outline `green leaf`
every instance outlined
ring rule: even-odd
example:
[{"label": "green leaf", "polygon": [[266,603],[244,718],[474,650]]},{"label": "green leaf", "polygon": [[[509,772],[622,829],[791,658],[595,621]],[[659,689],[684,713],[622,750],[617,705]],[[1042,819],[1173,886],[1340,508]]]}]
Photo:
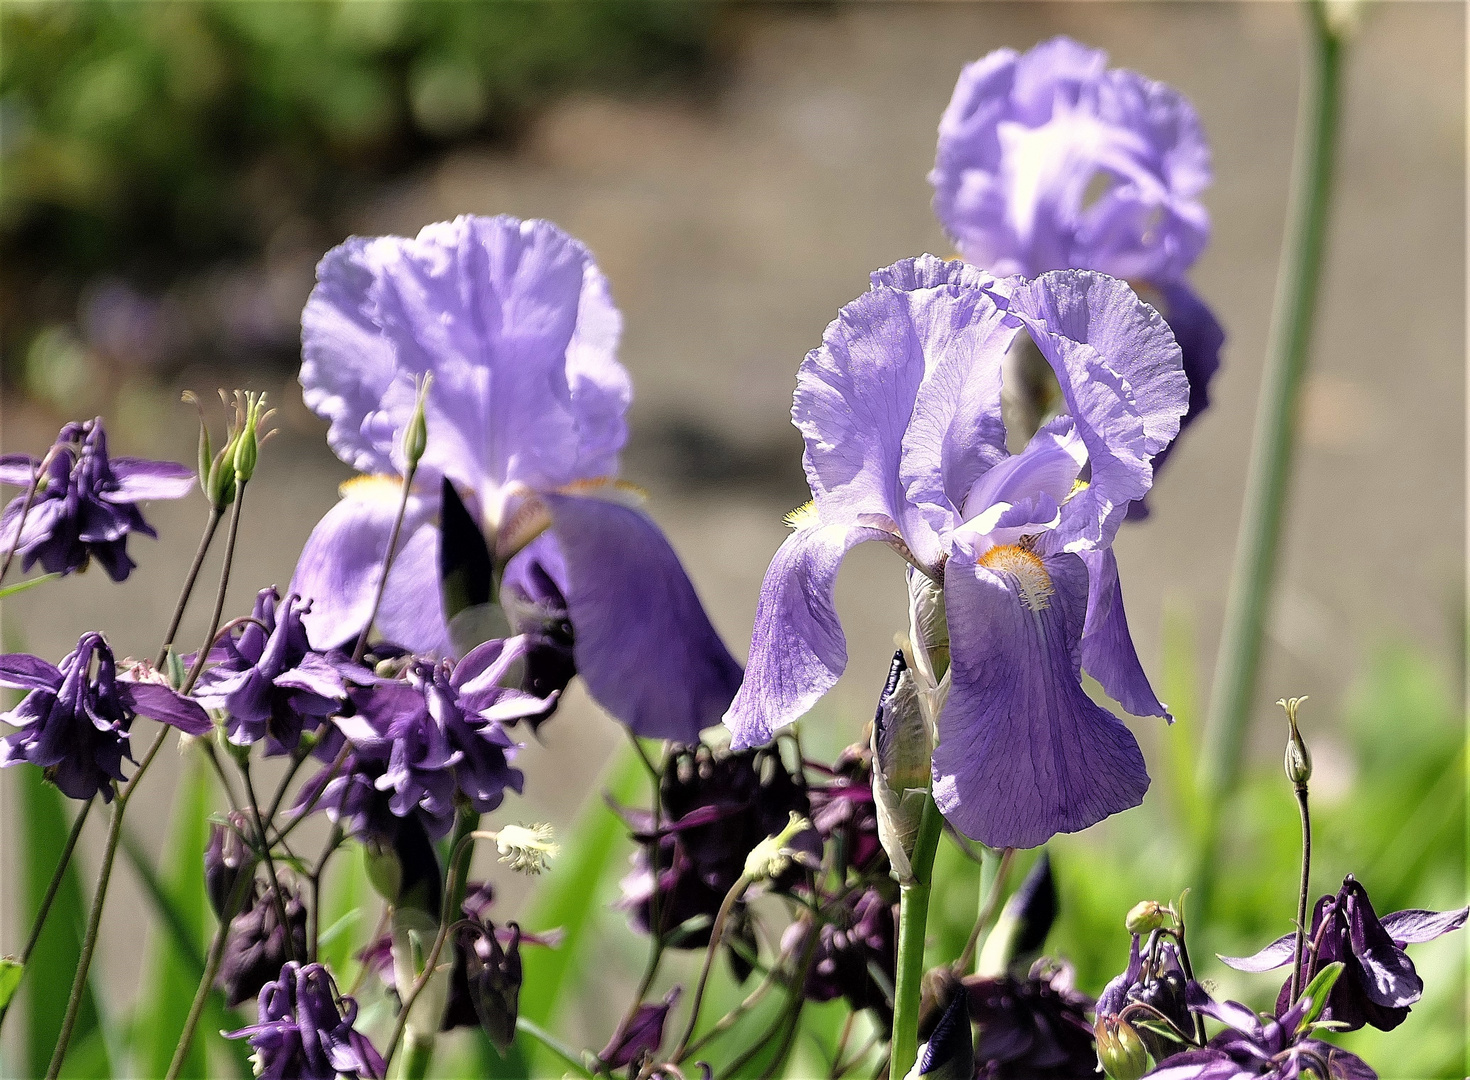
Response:
[{"label": "green leaf", "polygon": [[[29,961],[30,975],[22,986],[27,1018],[19,1076],[44,1076],[58,1039],[72,984],[80,959],[80,946],[88,917],[75,858],[64,874],[45,925]],[[24,926],[31,926],[56,867],[56,856],[64,848],[73,818],[65,797],[44,779],[41,769],[27,766],[19,768],[22,867],[24,875]],[[73,1038],[73,1046],[79,1045],[100,1025],[96,1003],[89,984],[84,990]],[[104,1049],[96,1076],[110,1074]]]},{"label": "green leaf", "polygon": [[318,943],[318,957],[333,973],[341,986],[351,985],[357,978],[356,952],[367,943],[366,936],[374,930],[379,905],[368,881],[361,845],[352,844],[339,852],[330,864],[321,892],[323,907],[320,920],[328,928],[321,933]]},{"label": "green leaf", "polygon": [[1301,997],[1310,999],[1310,1005],[1296,1029],[1299,1033],[1315,1022],[1325,1009],[1333,986],[1345,967],[1344,962],[1338,961],[1323,967],[1302,991]]},{"label": "green leaf", "polygon": [[[165,1076],[186,1022],[202,971],[206,919],[203,853],[208,841],[209,784],[199,755],[189,755],[176,796],[161,886],[175,921],[176,933],[155,932],[140,998],[140,1023],[136,1031],[142,1043],[134,1049],[143,1076]],[[204,1031],[197,1031],[180,1075],[191,1080],[206,1080],[207,1069]]]},{"label": "green leaf", "polygon": [[19,986],[24,970],[24,965],[9,957],[0,958],[0,1009],[8,1004]]},{"label": "green leaf", "polygon": [[[522,953],[524,975],[519,1010],[520,1016],[538,1027],[556,1030],[554,1022],[563,993],[579,968],[583,947],[600,912],[601,891],[598,887],[610,864],[625,850],[619,840],[625,826],[599,795],[595,795],[568,834],[562,850],[539,887],[534,903],[524,923],[532,931],[545,931],[559,927],[565,932],[560,947],[527,949]],[[618,802],[632,802],[647,782],[643,764],[630,748],[620,756],[610,770],[608,787]],[[527,1046],[526,1056],[532,1066],[529,1075],[559,1075],[560,1066],[544,1048]]]},{"label": "green leaf", "polygon": [[21,581],[9,586],[0,589],[0,599],[4,599],[27,590],[51,580],[61,577],[61,573],[48,573],[37,577]]}]

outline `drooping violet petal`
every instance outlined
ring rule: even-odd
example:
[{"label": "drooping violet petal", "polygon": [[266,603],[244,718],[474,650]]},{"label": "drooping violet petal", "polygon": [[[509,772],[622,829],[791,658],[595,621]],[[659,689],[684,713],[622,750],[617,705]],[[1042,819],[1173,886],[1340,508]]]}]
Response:
[{"label": "drooping violet petal", "polygon": [[1089,586],[1087,612],[1081,647],[1082,668],[1101,684],[1104,691],[1132,715],[1172,717],[1156,696],[1138,658],[1128,627],[1115,554],[1110,548],[1080,552],[1089,574]]}]

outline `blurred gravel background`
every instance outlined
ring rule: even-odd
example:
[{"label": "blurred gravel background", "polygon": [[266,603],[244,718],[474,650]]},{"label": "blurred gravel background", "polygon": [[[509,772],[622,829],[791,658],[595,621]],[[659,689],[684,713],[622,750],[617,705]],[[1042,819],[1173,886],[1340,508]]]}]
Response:
[{"label": "blurred gravel background", "polygon": [[[720,16],[718,62],[692,89],[619,95],[576,93],[538,109],[514,142],[468,143],[438,154],[337,206],[335,224],[284,220],[261,259],[212,272],[218,290],[253,289],[272,334],[287,333],[311,286],[314,259],[348,233],[406,233],[461,212],[549,217],[588,243],[608,276],[627,323],[622,353],[637,390],[625,474],[642,486],[734,653],[744,656],[762,573],[784,534],[781,515],[807,498],[788,412],[797,364],[841,305],[865,290],[867,271],[908,255],[949,250],[930,210],[927,182],[938,119],[962,64],[1002,45],[1022,48],[1061,32],[1111,51],[1113,61],[1177,86],[1195,102],[1214,147],[1213,242],[1192,276],[1230,335],[1211,411],[1191,429],[1155,491],[1151,520],[1125,529],[1117,544],[1133,629],[1146,667],[1157,668],[1160,622],[1167,611],[1195,626],[1203,678],[1213,662],[1235,538],[1287,192],[1298,74],[1299,14],[1285,3],[744,6]],[[1372,5],[1350,60],[1339,188],[1280,584],[1257,710],[1265,718],[1282,695],[1308,693],[1328,717],[1371,649],[1397,639],[1459,671],[1465,564],[1465,8],[1453,3]],[[126,383],[105,406],[115,450],[193,460],[194,420],[177,391],[241,384],[275,393],[282,426],[251,485],[227,613],[245,613],[257,588],[288,582],[299,547],[346,477],[285,369],[203,349],[172,378]],[[150,511],[162,539],[132,545],[140,570],[121,588],[92,573],[9,600],[3,614],[7,640],[56,659],[91,625],[108,632],[122,654],[152,654],[204,519],[199,496]],[[851,652],[849,672],[807,727],[834,748],[855,737],[880,688],[903,611],[902,578],[890,552],[860,549],[846,563],[838,595]],[[577,687],[523,758],[527,795],[499,812],[505,820],[570,822],[623,736]],[[125,869],[109,902],[100,972],[109,987],[130,992],[140,956],[135,884]],[[3,402],[3,449],[40,452],[64,417],[14,391]],[[162,844],[172,782],[167,765],[152,776],[132,817],[152,844]],[[1313,750],[1327,769],[1365,768],[1323,734]],[[209,589],[202,589],[181,640],[202,635]],[[85,863],[93,866],[104,820],[89,823]],[[1277,754],[1277,726],[1260,723],[1263,757]],[[19,948],[21,929],[5,918],[0,952]],[[1135,722],[1151,761],[1163,731]],[[93,410],[95,388],[81,385],[67,398]]]}]

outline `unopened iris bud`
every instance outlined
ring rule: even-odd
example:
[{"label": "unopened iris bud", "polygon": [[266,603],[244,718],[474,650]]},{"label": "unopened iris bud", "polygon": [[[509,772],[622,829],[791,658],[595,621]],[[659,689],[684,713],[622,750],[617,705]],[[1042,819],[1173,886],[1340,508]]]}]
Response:
[{"label": "unopened iris bud", "polygon": [[1284,757],[1285,772],[1289,780],[1297,787],[1304,787],[1309,781],[1312,771],[1312,766],[1310,754],[1298,726],[1297,714],[1299,705],[1308,699],[1304,696],[1297,698],[1283,699],[1277,702],[1286,710],[1289,726],[1289,736]]},{"label": "unopened iris bud", "polygon": [[496,835],[496,842],[500,857],[499,861],[507,865],[514,871],[537,875],[545,870],[549,863],[559,852],[559,847],[553,840],[553,830],[549,824],[542,823],[530,826],[508,825],[501,827]]},{"label": "unopened iris bud", "polygon": [[1099,1018],[1095,1027],[1096,1043],[1099,1063],[1110,1080],[1139,1080],[1149,1071],[1150,1061],[1146,1048],[1135,1029],[1125,1020],[1115,1017],[1105,1016]]},{"label": "unopened iris bud", "polygon": [[1157,901],[1148,900],[1139,902],[1128,912],[1125,921],[1126,929],[1132,934],[1144,936],[1164,926],[1167,919],[1167,912]]},{"label": "unopened iris bud", "polygon": [[918,688],[902,648],[895,652],[875,716],[872,735],[874,803],[880,841],[900,882],[913,876],[909,860],[915,844],[930,783],[932,746],[929,731],[920,706]]},{"label": "unopened iris bud", "polygon": [[417,467],[426,449],[427,437],[425,410],[427,393],[432,382],[432,373],[426,373],[419,387],[415,409],[403,434],[402,446],[407,472],[412,473]]},{"label": "unopened iris bud", "polygon": [[996,976],[1005,974],[1011,967],[1028,961],[1039,953],[1057,916],[1059,903],[1048,852],[1044,849],[1024,881],[1008,899],[982,950],[978,966],[979,975]]}]

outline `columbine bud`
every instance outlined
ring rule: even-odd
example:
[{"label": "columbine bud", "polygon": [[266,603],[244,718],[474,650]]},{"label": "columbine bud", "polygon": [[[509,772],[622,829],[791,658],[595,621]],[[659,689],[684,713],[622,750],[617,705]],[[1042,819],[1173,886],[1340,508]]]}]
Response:
[{"label": "columbine bud", "polygon": [[201,489],[208,497],[209,493],[209,479],[213,457],[211,439],[202,404],[196,395],[191,391],[185,391],[182,395],[182,400],[194,406],[199,415],[200,427],[198,446],[198,476]]},{"label": "columbine bud", "polygon": [[895,874],[901,882],[913,877],[909,861],[915,843],[930,782],[932,747],[928,728],[921,711],[916,683],[902,649],[895,652],[874,719],[872,735],[874,797],[879,837]]},{"label": "columbine bud", "polygon": [[1285,771],[1289,780],[1298,787],[1304,787],[1310,779],[1312,768],[1310,754],[1299,730],[1297,718],[1298,707],[1308,699],[1304,696],[1298,698],[1282,699],[1277,703],[1286,710],[1289,726],[1289,736],[1284,758]]},{"label": "columbine bud", "polygon": [[559,846],[553,842],[553,831],[550,824],[542,823],[530,826],[508,825],[501,827],[496,835],[496,842],[501,861],[515,871],[535,875],[544,871],[549,863],[559,852]]},{"label": "columbine bud", "polygon": [[1110,1080],[1139,1080],[1148,1072],[1150,1065],[1149,1056],[1139,1035],[1127,1021],[1111,1016],[1099,1017],[1094,1029],[1099,1063]]},{"label": "columbine bud", "polygon": [[511,932],[509,943],[503,947],[497,938],[494,925],[490,924],[465,951],[466,972],[472,1004],[483,1029],[502,1057],[508,1053],[515,1036],[519,996],[522,980],[522,964],[520,956],[520,927],[513,922],[508,925]]},{"label": "columbine bud", "polygon": [[1156,901],[1148,900],[1139,902],[1125,916],[1125,927],[1132,934],[1144,936],[1162,927],[1168,919],[1163,907]]},{"label": "columbine bud", "polygon": [[214,507],[221,509],[233,503],[235,497],[236,483],[234,459],[237,440],[233,435],[224,448],[217,452],[210,466],[205,484],[205,494]]},{"label": "columbine bud", "polygon": [[250,855],[241,835],[246,823],[242,814],[231,812],[229,825],[211,824],[209,838],[204,854],[204,873],[207,895],[216,915],[221,918],[250,860]]},{"label": "columbine bud", "polygon": [[811,823],[795,811],[790,811],[787,825],[777,834],[761,841],[747,856],[744,867],[745,876],[754,881],[777,877],[784,872],[791,862],[794,854],[791,848],[791,842],[798,834],[811,829]]},{"label": "columbine bud", "polygon": [[257,430],[265,397],[263,393],[258,396],[254,394],[247,394],[243,422],[237,437],[233,463],[237,484],[243,484],[251,479],[258,460],[258,450],[259,442]]},{"label": "columbine bud", "polygon": [[403,433],[402,446],[407,472],[411,473],[416,469],[426,449],[427,435],[425,413],[426,397],[432,381],[432,373],[426,373],[419,387],[415,409]]}]

